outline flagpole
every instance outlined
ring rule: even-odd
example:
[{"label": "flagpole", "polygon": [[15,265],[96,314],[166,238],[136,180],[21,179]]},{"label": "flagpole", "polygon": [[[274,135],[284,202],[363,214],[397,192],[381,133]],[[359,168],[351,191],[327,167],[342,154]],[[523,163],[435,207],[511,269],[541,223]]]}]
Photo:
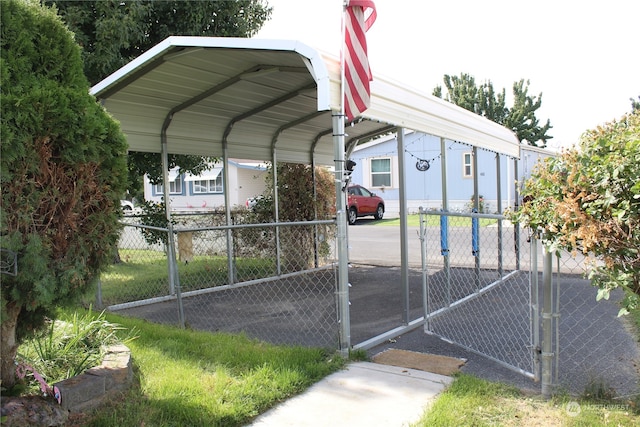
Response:
[{"label": "flagpole", "polygon": [[348,357],[351,346],[350,327],[349,295],[348,266],[347,225],[345,195],[343,190],[345,159],[345,107],[344,103],[345,85],[345,13],[348,0],[343,1],[341,49],[341,108],[339,112],[333,112],[332,119],[334,146],[334,165],[335,173],[337,244],[338,262],[338,307],[339,329],[340,352],[343,357]]},{"label": "flagpole", "polygon": [[341,103],[341,114],[343,118],[343,122],[346,113],[344,100],[345,100],[345,56],[346,24],[346,9],[349,3],[349,0],[343,0],[342,12],[341,27],[341,39],[340,59],[341,81],[341,93],[340,97]]}]

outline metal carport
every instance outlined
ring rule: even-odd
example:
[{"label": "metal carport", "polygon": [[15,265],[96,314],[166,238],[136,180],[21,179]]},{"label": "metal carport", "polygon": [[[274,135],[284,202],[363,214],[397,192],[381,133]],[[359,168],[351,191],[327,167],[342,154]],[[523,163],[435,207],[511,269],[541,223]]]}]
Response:
[{"label": "metal carport", "polygon": [[[223,157],[225,163],[230,158],[292,162],[335,166],[336,194],[342,195],[345,156],[357,143],[388,132],[398,131],[400,146],[404,127],[518,158],[520,149],[519,141],[511,131],[484,118],[435,97],[426,95],[392,81],[376,76],[371,84],[371,106],[358,118],[345,125],[341,113],[341,72],[338,58],[320,52],[297,41],[199,37],[170,37],[117,71],[93,87],[90,91],[120,123],[132,151],[161,152],[166,163],[166,153]],[[337,197],[339,281],[342,350],[347,351],[350,345],[349,331],[346,220],[343,197]],[[164,185],[168,217],[170,214],[168,185]],[[228,194],[228,177],[224,175],[225,195]],[[172,254],[176,249],[170,239],[169,249]],[[230,223],[230,207],[227,203],[227,218]],[[405,223],[403,239],[406,245],[406,227]],[[165,183],[169,181],[165,167]],[[401,199],[401,225],[403,216]]]}]

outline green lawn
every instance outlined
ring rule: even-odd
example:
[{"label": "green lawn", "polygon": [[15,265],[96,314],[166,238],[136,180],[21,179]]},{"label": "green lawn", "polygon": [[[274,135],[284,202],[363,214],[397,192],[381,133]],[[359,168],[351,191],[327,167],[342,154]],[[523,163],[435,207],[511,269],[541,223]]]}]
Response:
[{"label": "green lawn", "polygon": [[[449,227],[471,227],[471,218],[467,217],[449,216]],[[390,218],[388,219],[384,219],[377,221],[371,222],[372,225],[381,226],[399,226],[400,222],[400,218]],[[407,215],[407,224],[411,227],[420,227],[420,215],[417,214]],[[427,220],[426,225],[429,227],[440,227],[440,216],[434,215],[427,215]],[[481,227],[492,225],[497,223],[496,219],[481,218],[479,222]]]},{"label": "green lawn", "polygon": [[636,405],[639,400],[598,400],[579,398],[563,395],[556,396],[549,401],[522,392],[516,388],[505,384],[490,382],[470,375],[462,374],[456,376],[451,386],[442,393],[414,427],[454,427],[499,426],[584,426],[639,426],[640,422]]},{"label": "green lawn", "polygon": [[[322,349],[271,345],[239,335],[182,330],[174,327],[154,324],[142,320],[107,314],[106,319],[127,329],[119,332],[126,336],[133,330],[138,337],[127,344],[132,352],[136,382],[131,389],[92,413],[83,414],[74,425],[114,427],[129,426],[241,426],[280,402],[299,393],[327,375],[343,367],[345,362],[340,356]],[[537,396],[528,395],[509,385],[490,382],[461,373],[426,411],[416,426],[603,426],[639,426],[638,397],[621,400],[592,396],[588,399],[561,395],[546,401]],[[635,322],[640,324],[640,313],[633,313]],[[580,412],[576,413],[574,404],[579,404]]]},{"label": "green lawn", "polygon": [[[422,418],[414,427],[485,426],[571,426],[579,427],[602,426],[640,426],[640,389],[638,395],[617,398],[608,394],[600,395],[590,389],[584,390],[581,396],[572,396],[560,394],[547,401],[538,396],[528,395],[514,387],[499,383],[495,383],[464,374],[456,376],[451,386],[441,394],[431,407],[426,410]],[[628,315],[630,328],[640,340],[640,309]]]},{"label": "green lawn", "polygon": [[201,332],[154,324],[136,319],[107,314],[107,319],[129,329],[134,328],[139,337],[128,344],[132,352],[137,380],[136,386],[108,405],[84,417],[81,425],[92,426],[240,426],[279,402],[298,393],[325,376],[344,366],[344,359],[321,349],[272,345],[250,339],[243,335]]},{"label": "green lawn", "polygon": [[[102,301],[105,306],[124,302],[169,295],[169,289],[167,257],[163,251],[119,249],[121,263],[111,265],[101,276]],[[178,263],[181,290],[184,292],[194,290],[218,286],[228,283],[227,257],[198,255],[190,263]],[[272,259],[238,258],[236,262],[236,273],[239,281],[247,281],[275,274],[275,263]]]}]

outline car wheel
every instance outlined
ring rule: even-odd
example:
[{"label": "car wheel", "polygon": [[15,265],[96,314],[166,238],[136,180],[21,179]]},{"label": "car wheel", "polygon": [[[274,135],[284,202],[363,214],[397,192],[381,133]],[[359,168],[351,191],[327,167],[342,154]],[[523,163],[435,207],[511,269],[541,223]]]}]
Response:
[{"label": "car wheel", "polygon": [[384,209],[383,205],[379,204],[377,208],[375,215],[374,213],[374,218],[377,220],[381,220],[383,217],[384,213]]},{"label": "car wheel", "polygon": [[357,219],[357,211],[355,207],[351,207],[348,212],[348,223],[351,225],[355,224],[355,223]]}]

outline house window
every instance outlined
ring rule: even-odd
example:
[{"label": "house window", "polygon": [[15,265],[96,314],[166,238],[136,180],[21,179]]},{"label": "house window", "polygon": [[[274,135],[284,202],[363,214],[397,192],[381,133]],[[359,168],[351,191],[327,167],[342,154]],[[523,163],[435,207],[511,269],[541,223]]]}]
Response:
[{"label": "house window", "polygon": [[376,159],[371,159],[371,183],[372,187],[391,187],[391,158],[378,158]]},{"label": "house window", "polygon": [[472,178],[473,176],[473,157],[471,152],[465,152],[467,153],[463,153],[463,177],[466,178]]},{"label": "house window", "polygon": [[194,194],[211,193],[223,193],[222,174],[218,174],[218,175],[215,179],[201,180],[194,180],[192,183],[192,191]]},{"label": "house window", "polygon": [[[174,181],[170,181],[170,188],[169,190],[170,194],[181,194],[183,193],[182,188],[182,181],[179,176]],[[153,187],[155,195],[156,194],[163,194],[163,185],[161,184],[155,184]]]}]

